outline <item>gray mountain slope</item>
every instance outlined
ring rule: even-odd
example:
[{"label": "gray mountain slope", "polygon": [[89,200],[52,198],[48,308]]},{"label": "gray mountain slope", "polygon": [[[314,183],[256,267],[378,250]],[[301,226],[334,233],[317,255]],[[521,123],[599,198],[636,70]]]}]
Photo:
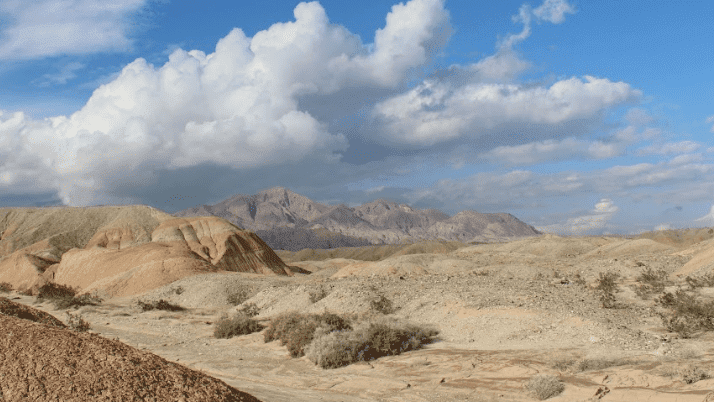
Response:
[{"label": "gray mountain slope", "polygon": [[[203,205],[176,212],[173,216],[182,217],[209,215],[219,216],[244,229],[255,231],[271,248],[293,250],[297,247],[312,248],[362,246],[366,242],[373,244],[394,244],[424,240],[441,240],[467,242],[480,242],[501,241],[515,238],[541,234],[531,226],[506,213],[485,214],[472,211],[462,211],[451,217],[436,209],[418,210],[407,205],[381,199],[355,207],[349,207],[344,204],[333,206],[318,203],[282,187],[275,187],[250,195],[236,195],[214,205]],[[309,235],[308,231],[320,231],[320,236]],[[298,242],[292,245],[287,239]]]}]

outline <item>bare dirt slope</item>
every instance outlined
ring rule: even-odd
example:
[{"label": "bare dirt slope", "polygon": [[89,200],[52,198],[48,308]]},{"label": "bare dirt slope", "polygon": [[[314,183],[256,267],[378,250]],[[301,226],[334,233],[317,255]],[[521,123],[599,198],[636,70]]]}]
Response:
[{"label": "bare dirt slope", "polygon": [[0,282],[7,282],[17,289],[29,289],[36,293],[38,288],[49,282],[76,287],[82,292],[96,291],[105,296],[122,296],[140,293],[198,273],[224,271],[252,272],[267,275],[290,275],[291,271],[277,255],[254,233],[243,230],[220,217],[177,218],[146,206],[70,208],[8,208],[0,210]]},{"label": "bare dirt slope", "polygon": [[[0,317],[0,400],[7,401],[82,401],[93,400],[116,401],[146,400],[157,401],[216,401],[253,402],[257,399],[205,374],[166,360],[153,354],[141,351],[116,340],[111,340],[93,333],[78,333],[57,325],[47,325],[32,319],[27,313],[28,308],[23,306],[16,308],[17,317],[6,307]],[[2,297],[0,302],[7,306],[13,303]]]},{"label": "bare dirt slope", "polygon": [[[287,262],[311,274],[268,276],[236,272],[209,272],[186,277],[144,293],[108,299],[99,306],[83,306],[77,311],[92,325],[92,332],[202,372],[265,401],[537,401],[526,384],[538,374],[552,375],[565,385],[562,392],[548,401],[654,401],[701,402],[713,400],[714,371],[714,333],[697,331],[690,340],[668,333],[657,313],[661,310],[651,297],[641,297],[632,289],[645,268],[673,274],[696,258],[712,251],[713,244],[688,245],[666,244],[654,240],[605,237],[567,238],[544,236],[512,242],[459,247],[443,244],[437,253],[434,245],[403,246],[419,253],[380,250],[352,253],[338,251],[323,260],[291,260],[292,253],[279,253]],[[262,332],[220,340],[212,335],[216,323],[224,313],[231,314],[251,303],[259,310],[258,320],[265,323],[282,312],[332,312],[369,318],[389,313],[389,318],[439,328],[439,340],[419,350],[336,369],[323,370],[305,358],[293,359],[279,342],[264,343]],[[615,308],[604,308],[594,287],[601,272],[618,272]],[[136,302],[162,299],[188,308],[184,312],[141,311]],[[689,292],[702,300],[712,300],[714,288],[705,286]],[[48,302],[34,306],[67,322],[65,315]],[[664,289],[671,292],[680,285],[687,289],[682,277],[670,276],[674,280]],[[17,302],[33,307],[33,297],[12,293]],[[391,312],[378,302],[389,300]]]}]

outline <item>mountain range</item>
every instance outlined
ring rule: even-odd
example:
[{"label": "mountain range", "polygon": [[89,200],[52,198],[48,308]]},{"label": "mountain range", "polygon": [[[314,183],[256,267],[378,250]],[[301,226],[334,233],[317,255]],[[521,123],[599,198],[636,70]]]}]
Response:
[{"label": "mountain range", "polygon": [[306,248],[329,248],[363,246],[377,244],[396,244],[430,240],[460,241],[466,243],[478,243],[510,240],[514,238],[540,235],[539,231],[508,213],[481,213],[469,210],[450,216],[436,209],[414,209],[408,205],[380,199],[355,207],[344,205],[327,205],[319,203],[283,187],[275,187],[250,195],[236,195],[214,205],[201,205],[173,213],[177,217],[219,216],[243,229],[253,231],[273,249],[296,251]]}]

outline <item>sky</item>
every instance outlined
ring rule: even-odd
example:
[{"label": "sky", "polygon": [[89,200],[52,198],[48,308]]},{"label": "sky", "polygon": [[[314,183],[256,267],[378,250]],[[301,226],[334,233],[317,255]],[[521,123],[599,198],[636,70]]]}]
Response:
[{"label": "sky", "polygon": [[634,234],[659,229],[714,226],[714,8],[709,1],[516,1],[432,0],[347,2],[339,0],[304,2],[281,0],[245,1],[133,0],[0,0],[0,207],[73,206],[143,204],[171,212],[281,185],[321,203],[355,206],[381,198],[453,215],[461,211],[507,212],[545,232],[566,235]]}]

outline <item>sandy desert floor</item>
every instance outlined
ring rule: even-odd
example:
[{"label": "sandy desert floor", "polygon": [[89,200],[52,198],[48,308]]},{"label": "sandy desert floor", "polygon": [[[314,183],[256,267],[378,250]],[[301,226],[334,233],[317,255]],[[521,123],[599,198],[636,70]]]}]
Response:
[{"label": "sandy desert floor", "polygon": [[[193,276],[138,296],[109,299],[97,306],[84,306],[74,311],[91,324],[91,331],[196,369],[267,402],[296,401],[537,401],[525,385],[538,374],[553,374],[566,386],[563,392],[550,401],[714,401],[714,378],[688,382],[692,372],[714,374],[714,333],[702,333],[686,340],[665,331],[652,299],[643,300],[631,288],[644,267],[673,274],[669,292],[685,281],[676,274],[701,247],[665,245],[654,241],[605,238],[563,239],[549,236],[505,243],[468,246],[444,253],[398,255],[374,262],[335,258],[319,261],[291,261],[292,253],[279,253],[288,264],[312,273],[287,278],[238,273],[218,273]],[[264,321],[284,311],[380,314],[370,310],[370,302],[383,295],[397,310],[390,316],[407,321],[439,328],[439,340],[415,351],[336,369],[321,369],[306,358],[293,359],[277,341],[264,344],[262,332],[223,340],[213,337],[215,321],[241,307],[228,302],[230,294],[242,293],[261,310],[257,318]],[[619,272],[616,308],[603,308],[593,287],[600,272]],[[12,292],[6,297],[50,313],[66,323],[67,315],[48,302],[35,305],[35,298]],[[142,311],[135,302],[161,299],[187,308],[186,312]],[[699,298],[712,299],[714,288],[698,288]],[[313,303],[311,293],[326,296]],[[585,284],[575,282],[576,273],[585,279]]]}]

